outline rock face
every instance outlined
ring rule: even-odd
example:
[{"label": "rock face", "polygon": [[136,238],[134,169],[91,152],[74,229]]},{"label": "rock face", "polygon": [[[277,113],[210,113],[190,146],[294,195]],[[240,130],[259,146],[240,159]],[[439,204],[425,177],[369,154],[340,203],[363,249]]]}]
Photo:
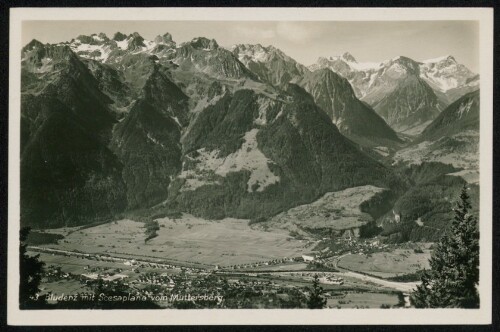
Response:
[{"label": "rock face", "polygon": [[282,51],[272,46],[264,47],[259,44],[255,45],[243,44],[232,46],[231,50],[246,67],[251,71],[256,74],[259,79],[273,85],[281,85],[289,82],[293,79],[301,76],[309,72],[307,68],[282,52]]},{"label": "rock face", "polygon": [[396,134],[376,112],[357,98],[348,80],[336,74],[329,69],[321,69],[306,75],[301,79],[297,83],[312,95],[317,105],[325,111],[343,134],[363,145],[367,142],[378,145],[390,142],[400,142]]}]

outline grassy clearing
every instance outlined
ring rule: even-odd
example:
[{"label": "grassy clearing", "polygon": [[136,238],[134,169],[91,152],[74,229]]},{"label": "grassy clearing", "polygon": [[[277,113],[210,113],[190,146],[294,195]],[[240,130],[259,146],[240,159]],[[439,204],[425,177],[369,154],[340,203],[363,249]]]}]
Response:
[{"label": "grassy clearing", "polygon": [[269,222],[262,224],[261,227],[266,227],[270,229],[284,229],[301,234],[301,229],[322,229],[341,230],[350,229],[362,226],[372,220],[370,215],[361,211],[360,206],[363,202],[370,200],[373,196],[384,191],[384,189],[369,185],[351,188],[336,192],[329,192],[315,202],[298,206],[271,218]]},{"label": "grassy clearing", "polygon": [[352,254],[342,257],[338,263],[339,267],[354,271],[373,275],[385,278],[395,277],[399,275],[414,273],[425,268],[429,268],[428,260],[431,252],[429,249],[424,249],[422,253],[416,253],[410,249],[396,249],[391,252],[380,252],[369,255]]}]

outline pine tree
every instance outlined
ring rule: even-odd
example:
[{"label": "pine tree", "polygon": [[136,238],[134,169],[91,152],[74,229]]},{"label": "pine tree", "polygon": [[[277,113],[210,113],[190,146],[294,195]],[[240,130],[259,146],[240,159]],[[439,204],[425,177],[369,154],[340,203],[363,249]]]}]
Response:
[{"label": "pine tree", "polygon": [[322,297],[323,289],[319,284],[319,279],[318,275],[315,275],[313,281],[311,292],[307,304],[309,309],[323,309],[327,302],[327,300]]},{"label": "pine tree", "polygon": [[41,282],[44,263],[39,260],[39,255],[31,256],[26,253],[27,249],[26,241],[30,231],[29,226],[20,230],[20,277],[19,300],[20,309],[39,308],[45,304],[46,300],[44,296],[41,297],[37,295],[40,291],[39,287]]},{"label": "pine tree", "polygon": [[433,252],[430,262],[431,269],[424,271],[421,280],[422,282],[411,295],[411,302],[418,308],[440,308],[444,307],[479,308],[479,295],[477,289],[479,278],[479,232],[477,218],[470,214],[471,207],[466,185],[464,185],[457,205],[454,210],[455,216],[448,234],[444,235]]}]

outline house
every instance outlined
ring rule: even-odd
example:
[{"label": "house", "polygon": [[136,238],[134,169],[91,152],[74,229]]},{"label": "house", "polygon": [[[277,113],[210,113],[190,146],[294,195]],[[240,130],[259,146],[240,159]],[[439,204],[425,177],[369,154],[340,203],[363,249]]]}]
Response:
[{"label": "house", "polygon": [[316,260],[315,259],[315,257],[307,255],[302,255],[302,258],[304,262],[308,262]]}]

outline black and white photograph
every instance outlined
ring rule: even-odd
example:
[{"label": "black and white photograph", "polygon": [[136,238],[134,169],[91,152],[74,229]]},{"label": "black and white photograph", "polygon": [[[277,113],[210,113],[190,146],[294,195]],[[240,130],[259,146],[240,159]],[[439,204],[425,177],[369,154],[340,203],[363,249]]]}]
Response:
[{"label": "black and white photograph", "polygon": [[198,8],[124,9],[11,9],[10,53],[9,154],[9,321],[15,324],[95,324],[105,319],[116,324],[160,324],[237,323],[278,322],[335,324],[482,323],[491,322],[492,146],[493,11],[488,9],[302,9]]}]

